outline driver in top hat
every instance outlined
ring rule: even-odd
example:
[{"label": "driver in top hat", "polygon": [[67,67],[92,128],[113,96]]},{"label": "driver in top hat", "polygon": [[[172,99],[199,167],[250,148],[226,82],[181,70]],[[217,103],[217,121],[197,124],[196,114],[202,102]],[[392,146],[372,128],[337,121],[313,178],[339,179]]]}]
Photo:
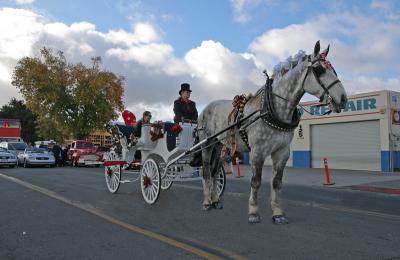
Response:
[{"label": "driver in top hat", "polygon": [[[176,123],[189,121],[197,124],[198,115],[198,111],[197,111],[195,102],[190,100],[190,95],[192,91],[190,88],[190,84],[186,83],[181,83],[181,89],[179,92],[180,97],[174,101],[174,114],[175,112],[174,122]],[[202,160],[201,152],[197,152],[193,154],[192,159],[189,164],[193,167],[201,166]],[[193,144],[196,144],[199,142],[199,139],[197,135]]]},{"label": "driver in top hat", "polygon": [[174,122],[177,123],[186,121],[197,123],[198,116],[198,112],[196,108],[196,103],[191,100],[190,99],[190,95],[192,91],[190,88],[190,84],[188,83],[182,83],[181,85],[181,89],[179,92],[180,97],[176,100],[174,102],[174,111],[175,115],[174,118]]}]

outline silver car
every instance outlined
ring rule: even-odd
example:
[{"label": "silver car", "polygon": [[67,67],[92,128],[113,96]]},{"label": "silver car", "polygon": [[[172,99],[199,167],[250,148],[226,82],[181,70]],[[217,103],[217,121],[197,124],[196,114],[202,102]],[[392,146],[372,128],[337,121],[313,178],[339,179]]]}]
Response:
[{"label": "silver car", "polygon": [[54,155],[46,150],[41,148],[37,148],[29,147],[30,148],[26,148],[24,152],[18,154],[18,163],[22,165],[26,168],[30,166],[37,165],[47,166],[54,167],[55,165],[55,159]]},{"label": "silver car", "polygon": [[8,151],[12,153],[16,156],[20,153],[23,152],[28,147],[26,143],[22,142],[14,141],[6,141],[0,143],[0,147],[7,149]]},{"label": "silver car", "polygon": [[17,163],[17,159],[15,155],[6,149],[1,147],[0,148],[0,166],[5,165],[5,166],[9,166],[11,168],[15,167]]}]

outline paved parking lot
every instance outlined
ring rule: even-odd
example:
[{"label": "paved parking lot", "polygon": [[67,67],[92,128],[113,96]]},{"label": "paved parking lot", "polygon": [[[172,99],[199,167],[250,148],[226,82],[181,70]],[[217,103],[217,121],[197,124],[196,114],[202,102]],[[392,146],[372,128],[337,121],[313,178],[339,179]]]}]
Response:
[{"label": "paved parking lot", "polygon": [[0,169],[0,259],[198,259],[348,259],[393,259],[400,256],[398,230],[400,230],[400,196],[395,194],[358,191],[346,188],[352,185],[365,183],[364,178],[375,183],[380,179],[383,183],[399,179],[395,173],[382,176],[377,173],[354,173],[359,176],[360,182],[348,180],[344,186],[345,172],[332,171],[332,179],[338,183],[336,188],[323,186],[324,176],[319,170],[312,169],[298,171],[288,168],[282,193],[284,207],[291,224],[284,226],[274,226],[270,220],[271,211],[268,204],[268,173],[266,172],[263,185],[260,192],[260,210],[263,220],[260,224],[250,226],[247,222],[247,205],[250,175],[247,166],[242,166],[242,174],[246,177],[238,178],[228,174],[226,191],[223,197],[224,209],[205,212],[201,210],[202,191],[200,182],[174,183],[170,190],[163,192],[155,205],[149,206],[143,200],[138,182],[123,184],[118,194],[110,194],[105,186],[103,168],[34,168]]}]

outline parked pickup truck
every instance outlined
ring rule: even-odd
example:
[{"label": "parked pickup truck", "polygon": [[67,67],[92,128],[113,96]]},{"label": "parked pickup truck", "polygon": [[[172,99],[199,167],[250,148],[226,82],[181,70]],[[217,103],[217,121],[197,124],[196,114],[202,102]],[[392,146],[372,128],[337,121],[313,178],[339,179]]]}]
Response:
[{"label": "parked pickup truck", "polygon": [[103,163],[101,160],[100,156],[96,153],[96,149],[93,143],[89,141],[77,140],[72,142],[71,146],[67,154],[67,158],[70,163],[74,166],[82,166],[93,165],[97,167],[98,167]]}]

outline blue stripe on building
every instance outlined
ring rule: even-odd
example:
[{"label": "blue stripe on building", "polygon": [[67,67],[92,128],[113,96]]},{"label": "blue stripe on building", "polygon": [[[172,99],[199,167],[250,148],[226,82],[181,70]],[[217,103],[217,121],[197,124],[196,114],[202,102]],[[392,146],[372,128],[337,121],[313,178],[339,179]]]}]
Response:
[{"label": "blue stripe on building", "polygon": [[304,168],[311,168],[311,151],[293,151],[292,153],[293,163],[293,167]]},{"label": "blue stripe on building", "polygon": [[389,172],[390,170],[390,152],[388,151],[381,151],[381,171],[385,172]]},{"label": "blue stripe on building", "polygon": [[393,156],[394,164],[393,162],[394,170],[396,170],[400,169],[400,151],[395,151],[393,152]]}]

